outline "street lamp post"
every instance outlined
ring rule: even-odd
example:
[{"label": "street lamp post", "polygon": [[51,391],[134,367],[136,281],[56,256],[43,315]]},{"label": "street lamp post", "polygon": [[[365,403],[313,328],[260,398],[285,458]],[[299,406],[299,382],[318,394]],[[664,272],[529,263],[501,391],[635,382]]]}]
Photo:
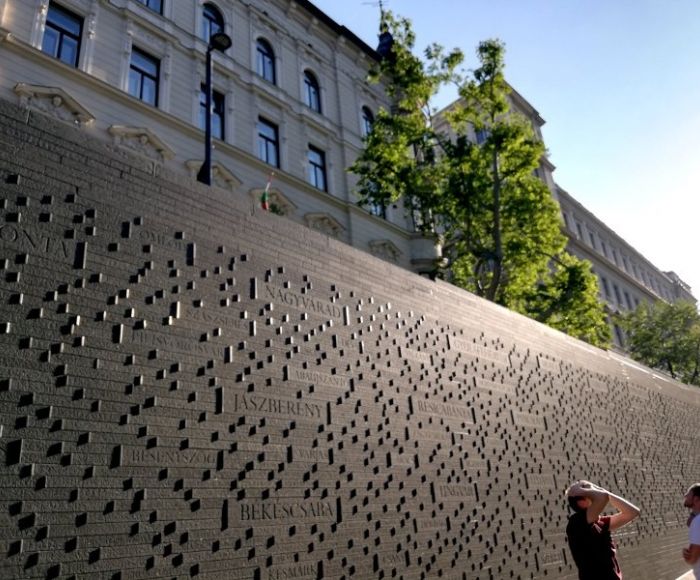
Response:
[{"label": "street lamp post", "polygon": [[231,46],[232,42],[230,37],[221,31],[211,35],[207,49],[206,56],[206,79],[205,83],[206,101],[205,105],[206,109],[205,114],[205,159],[197,175],[197,180],[207,185],[211,185],[212,179],[212,89],[212,51],[217,50],[223,53]]}]

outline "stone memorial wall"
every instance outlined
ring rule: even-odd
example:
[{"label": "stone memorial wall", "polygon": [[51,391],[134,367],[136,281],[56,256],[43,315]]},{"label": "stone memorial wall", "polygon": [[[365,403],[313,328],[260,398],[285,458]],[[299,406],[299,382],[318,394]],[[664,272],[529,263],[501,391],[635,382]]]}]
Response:
[{"label": "stone memorial wall", "polygon": [[423,279],[277,216],[251,209],[249,202],[170,174],[155,164],[90,140],[79,130],[0,103],[0,541],[2,578],[132,579],[137,578],[217,578],[251,580],[383,578],[433,579],[577,578],[564,537],[567,514],[563,491],[574,478],[587,477],[639,504],[643,516],[617,534],[622,566],[630,580],[672,579],[689,568],[679,558],[688,537],[681,493],[699,477],[700,390],[671,382],[619,356],[590,347],[448,285]]}]

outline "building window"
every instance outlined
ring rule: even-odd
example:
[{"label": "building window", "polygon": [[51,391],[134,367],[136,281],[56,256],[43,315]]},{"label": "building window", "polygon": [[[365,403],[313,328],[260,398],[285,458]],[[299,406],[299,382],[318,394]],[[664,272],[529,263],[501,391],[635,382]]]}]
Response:
[{"label": "building window", "polygon": [[602,254],[606,257],[608,257],[608,252],[606,243],[603,241],[601,241],[601,246]]},{"label": "building window", "polygon": [[158,100],[159,60],[134,47],[132,50],[129,77],[129,83],[128,92],[133,96],[141,100],[154,106],[157,106]]},{"label": "building window", "polygon": [[220,11],[213,4],[207,3],[203,5],[202,34],[202,39],[208,42],[212,35],[224,31],[224,20]]},{"label": "building window", "polygon": [[615,249],[612,249],[612,254],[613,260],[616,265],[619,265],[619,260],[618,255]]},{"label": "building window", "polygon": [[589,236],[590,244],[593,249],[596,249],[596,245],[595,236],[593,232],[589,232]]},{"label": "building window", "polygon": [[583,239],[583,232],[581,224],[578,222],[576,222],[576,227],[577,235],[578,239]]},{"label": "building window", "polygon": [[279,135],[277,126],[259,116],[258,123],[258,157],[265,162],[275,167],[279,167]]},{"label": "building window", "polygon": [[633,307],[631,299],[629,294],[625,289],[624,293],[625,301],[628,309],[632,311]]},{"label": "building window", "polygon": [[386,205],[382,203],[376,202],[371,202],[368,206],[368,210],[370,214],[383,219],[386,219],[387,216]]},{"label": "building window", "polygon": [[568,216],[565,212],[562,212],[562,215],[565,226],[567,230],[570,230],[570,224]]},{"label": "building window", "polygon": [[83,22],[82,18],[51,2],[49,6],[42,45],[42,51],[73,67],[77,67],[79,58]]},{"label": "building window", "polygon": [[434,222],[430,208],[426,209],[421,208],[419,203],[415,197],[412,197],[409,204],[414,231],[424,233],[434,231]]},{"label": "building window", "polygon": [[276,77],[274,53],[270,44],[266,41],[260,38],[257,42],[256,55],[257,53],[257,71],[259,75],[267,81],[273,84],[276,84]]},{"label": "building window", "polygon": [[[211,122],[212,136],[224,141],[225,129],[225,95],[214,90],[212,92],[212,117]],[[200,128],[204,130],[206,126],[206,86],[202,83],[200,93],[200,113],[199,118],[200,124]]]},{"label": "building window", "polygon": [[490,135],[490,131],[486,129],[480,129],[476,131],[476,141],[478,145],[482,145],[489,137]]},{"label": "building window", "polygon": [[606,299],[610,299],[611,298],[610,289],[607,279],[605,277],[601,277],[601,280],[604,292],[604,295]]},{"label": "building window", "polygon": [[367,107],[362,107],[362,125],[361,129],[362,131],[362,135],[365,137],[371,133],[372,127],[374,123],[374,117],[372,111]]},{"label": "building window", "polygon": [[310,145],[309,144],[308,155],[308,174],[309,182],[315,187],[323,191],[327,191],[326,176],[326,166],[325,153],[322,151]]},{"label": "building window", "polygon": [[615,284],[614,283],[613,288],[616,300],[619,305],[623,305],[622,301],[620,291],[617,285]]},{"label": "building window", "polygon": [[306,105],[317,113],[321,113],[320,89],[319,84],[315,76],[309,71],[304,71],[304,81],[305,99]]},{"label": "building window", "polygon": [[157,13],[162,14],[162,0],[136,0],[140,3]]}]

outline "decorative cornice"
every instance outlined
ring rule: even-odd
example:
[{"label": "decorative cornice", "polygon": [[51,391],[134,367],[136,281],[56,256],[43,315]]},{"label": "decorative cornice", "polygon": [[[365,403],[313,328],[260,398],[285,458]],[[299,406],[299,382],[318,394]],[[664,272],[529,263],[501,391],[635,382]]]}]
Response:
[{"label": "decorative cornice", "polygon": [[81,125],[92,123],[96,118],[75,99],[62,88],[22,83],[18,83],[13,90],[18,95],[20,107],[27,109],[34,109],[48,114],[60,120]]},{"label": "decorative cornice", "polygon": [[[217,161],[212,163],[212,178],[216,186],[235,192],[238,187],[242,184],[242,181],[233,174],[226,166],[219,162]],[[185,162],[191,176],[195,178],[203,163],[203,160],[189,160]]]},{"label": "decorative cornice", "polygon": [[108,132],[112,135],[116,144],[139,153],[144,154],[150,157],[160,157],[163,159],[172,159],[175,155],[175,151],[171,148],[152,131],[150,129],[142,127],[134,127],[119,125],[113,125],[108,128]]},{"label": "decorative cornice", "polygon": [[345,227],[329,214],[325,213],[310,212],[304,215],[304,221],[309,228],[319,231],[334,238],[338,238],[341,233],[345,231]]},{"label": "decorative cornice", "polygon": [[369,245],[370,251],[372,255],[393,263],[396,263],[403,253],[394,243],[387,239],[380,239],[376,240],[370,240]]}]

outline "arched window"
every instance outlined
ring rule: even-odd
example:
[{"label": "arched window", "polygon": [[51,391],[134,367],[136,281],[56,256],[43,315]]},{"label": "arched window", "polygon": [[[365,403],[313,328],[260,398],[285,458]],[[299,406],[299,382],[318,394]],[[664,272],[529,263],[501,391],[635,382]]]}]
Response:
[{"label": "arched window", "polygon": [[203,4],[202,33],[202,39],[208,42],[212,35],[219,32],[224,32],[224,20],[221,13],[217,7],[210,3]]},{"label": "arched window", "polygon": [[367,136],[371,132],[372,126],[374,122],[374,118],[373,114],[369,108],[365,106],[366,107],[362,107],[362,135]]},{"label": "arched window", "polygon": [[308,70],[304,72],[304,83],[305,99],[306,105],[316,112],[321,113],[320,87],[316,77]]},{"label": "arched window", "polygon": [[258,39],[256,51],[257,57],[257,71],[259,75],[269,82],[275,84],[276,82],[275,59],[273,50],[270,44],[265,39]]}]

